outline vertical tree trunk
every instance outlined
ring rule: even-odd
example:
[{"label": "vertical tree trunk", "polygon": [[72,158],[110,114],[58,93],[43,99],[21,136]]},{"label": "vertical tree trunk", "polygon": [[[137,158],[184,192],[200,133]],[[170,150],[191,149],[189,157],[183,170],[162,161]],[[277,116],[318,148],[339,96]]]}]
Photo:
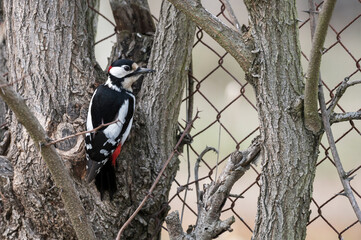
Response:
[{"label": "vertical tree trunk", "polygon": [[[56,138],[83,130],[88,101],[91,95],[87,90],[94,80],[95,73],[94,68],[95,63],[92,46],[94,36],[93,29],[94,14],[87,7],[86,1],[31,1],[7,0],[4,4],[7,38],[8,64],[10,81],[21,80],[14,85],[14,89],[26,99],[26,103],[46,129],[48,134],[52,138]],[[11,142],[8,156],[13,167],[13,175],[12,182],[8,183],[7,193],[4,201],[5,217],[1,223],[7,230],[1,236],[6,239],[74,239],[75,235],[59,195],[59,189],[54,186],[51,176],[47,168],[26,131],[17,121],[13,114],[7,117],[10,124]],[[58,151],[62,154],[66,164],[71,170],[82,157],[83,147],[83,138],[79,137],[57,145]]]},{"label": "vertical tree trunk", "polygon": [[258,69],[252,74],[257,77],[255,84],[259,116],[261,127],[261,136],[264,142],[262,151],[264,161],[262,165],[261,185],[256,222],[253,239],[305,239],[306,233],[306,227],[309,217],[309,209],[312,193],[312,186],[315,173],[315,167],[318,151],[318,138],[305,128],[301,114],[303,81],[302,67],[300,61],[300,49],[299,45],[297,13],[294,1],[245,1],[250,15],[251,26],[256,48],[258,52],[257,62]]},{"label": "vertical tree trunk", "polygon": [[[155,36],[151,55],[149,60],[151,68],[155,69],[156,73],[150,75],[144,79],[141,91],[138,95],[137,105],[134,118],[135,122],[129,138],[120,157],[119,173],[122,177],[119,185],[123,186],[120,192],[122,211],[121,224],[125,222],[148,192],[163,164],[171,153],[176,142],[176,134],[179,111],[183,91],[188,74],[187,70],[190,62],[192,46],[195,32],[195,25],[169,3],[163,1],[161,9],[160,18]],[[178,161],[175,157],[171,162],[153,194],[141,211],[125,231],[122,239],[142,239],[159,238],[161,225],[168,211],[168,193],[178,168]]]},{"label": "vertical tree trunk", "polygon": [[[10,80],[23,79],[13,86],[26,100],[28,105],[42,124],[51,138],[56,139],[83,130],[86,114],[94,83],[98,84],[104,76],[95,68],[96,64],[93,53],[94,23],[94,13],[87,6],[86,1],[65,2],[53,1],[47,2],[10,0],[5,3],[7,36],[8,62]],[[146,80],[139,98],[136,113],[134,127],[120,157],[118,173],[118,191],[113,202],[101,201],[93,184],[87,185],[80,181],[84,174],[84,145],[82,136],[65,141],[55,145],[62,156],[67,167],[72,174],[78,191],[93,226],[94,231],[99,239],[113,239],[121,225],[126,221],[147,193],[163,163],[172,151],[175,142],[178,116],[184,84],[187,77],[195,26],[169,4],[165,3],[162,8],[159,30],[156,34],[151,60],[157,72]],[[59,196],[59,190],[54,186],[51,176],[28,134],[16,120],[14,116],[10,115],[11,144],[8,156],[11,162],[4,161],[9,170],[13,166],[13,171],[8,172],[9,178],[0,179],[4,210],[1,215],[2,224],[0,229],[6,229],[2,237],[9,239],[74,239],[75,235]],[[123,239],[146,239],[159,236],[160,227],[168,209],[167,200],[170,187],[178,166],[177,158],[174,158],[149,201],[125,232]],[[98,2],[94,1],[90,1],[93,6]],[[123,49],[118,51],[129,52]]]}]

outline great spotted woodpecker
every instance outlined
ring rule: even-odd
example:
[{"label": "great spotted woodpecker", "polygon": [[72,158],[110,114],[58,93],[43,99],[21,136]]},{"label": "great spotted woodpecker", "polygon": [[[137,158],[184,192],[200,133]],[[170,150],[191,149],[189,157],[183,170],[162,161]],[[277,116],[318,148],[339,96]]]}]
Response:
[{"label": "great spotted woodpecker", "polygon": [[95,91],[90,102],[87,118],[86,125],[88,131],[100,126],[98,125],[109,123],[118,120],[116,122],[102,128],[95,132],[87,133],[85,139],[86,146],[87,174],[87,182],[92,182],[95,178],[95,184],[103,199],[104,191],[109,191],[110,199],[112,199],[116,189],[115,167],[117,158],[125,141],[129,134],[133,120],[133,115],[135,104],[135,98],[132,92],[132,84],[136,81],[140,74],[153,72],[153,70],[139,67],[135,62],[125,59],[119,59],[112,63],[108,70],[108,78],[106,82],[98,87]]}]

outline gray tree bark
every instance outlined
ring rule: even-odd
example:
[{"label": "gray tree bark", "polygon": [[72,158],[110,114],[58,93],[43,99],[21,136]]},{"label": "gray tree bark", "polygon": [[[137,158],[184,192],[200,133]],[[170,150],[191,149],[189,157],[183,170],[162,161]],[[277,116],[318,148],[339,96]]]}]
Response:
[{"label": "gray tree bark", "polygon": [[[3,2],[4,1],[0,0],[0,77],[3,78],[7,78],[6,56],[5,35],[5,27],[3,9]],[[9,142],[10,138],[9,137],[9,133],[7,129],[8,127],[6,121],[6,117],[7,107],[3,100],[1,98],[0,100],[0,155],[4,155],[5,154],[8,147]]]},{"label": "gray tree bark", "polygon": [[[26,99],[26,103],[32,110],[38,119],[45,128],[49,137],[56,138],[83,130],[83,125],[86,113],[87,107],[91,94],[88,90],[96,75],[94,68],[95,63],[92,48],[94,34],[92,25],[94,17],[93,13],[89,12],[86,2],[30,1],[15,1],[4,1],[4,7],[6,27],[9,79],[12,81],[22,79],[14,84],[14,89]],[[26,131],[17,121],[14,115],[10,114],[7,119],[10,124],[11,141],[7,156],[13,168],[12,178],[6,183],[1,218],[1,228],[6,229],[2,234],[3,239],[75,239],[75,234],[59,196],[59,189],[54,186],[53,181],[47,167],[35,147],[38,143],[33,142]],[[58,152],[62,155],[66,165],[78,178],[83,171],[79,171],[78,166],[83,157],[83,141],[82,136],[57,145]]]},{"label": "gray tree bark", "polygon": [[[14,89],[22,96],[46,130],[50,138],[57,139],[83,130],[89,101],[94,88],[104,78],[95,61],[93,50],[95,15],[87,6],[86,1],[65,2],[51,1],[46,2],[10,0],[5,3],[8,59],[9,75],[10,80],[23,79],[14,84]],[[151,58],[152,66],[158,72],[146,79],[139,95],[133,131],[123,149],[119,162],[118,173],[118,191],[112,203],[107,200],[101,201],[99,195],[93,184],[87,185],[82,181],[85,172],[83,136],[79,136],[55,145],[72,177],[97,237],[101,239],[114,239],[120,227],[128,218],[148,191],[163,163],[172,151],[175,142],[178,116],[184,84],[187,78],[195,27],[187,18],[166,2],[162,7],[162,11]],[[59,189],[55,187],[50,173],[35,147],[39,143],[34,143],[12,114],[6,117],[10,123],[11,141],[7,156],[9,160],[0,161],[1,219],[0,229],[4,239],[75,239],[75,234],[59,196]],[[178,167],[178,160],[174,158],[149,201],[124,233],[123,239],[147,239],[159,236],[160,227],[168,210],[167,200],[170,187]],[[113,52],[131,53],[122,49]],[[93,6],[98,4],[96,0],[90,1]]]},{"label": "gray tree bark", "polygon": [[281,1],[271,1],[267,2],[255,1],[245,1],[250,15],[250,23],[257,53],[257,67],[252,74],[258,77],[254,80],[261,131],[261,137],[264,143],[262,149],[263,161],[260,183],[261,188],[258,203],[258,209],[253,239],[305,239],[306,233],[306,226],[309,219],[312,188],[315,172],[315,166],[318,153],[318,146],[319,136],[313,135],[311,131],[306,130],[301,114],[302,112],[303,75],[300,59],[300,47],[299,43],[297,14],[295,2]]}]

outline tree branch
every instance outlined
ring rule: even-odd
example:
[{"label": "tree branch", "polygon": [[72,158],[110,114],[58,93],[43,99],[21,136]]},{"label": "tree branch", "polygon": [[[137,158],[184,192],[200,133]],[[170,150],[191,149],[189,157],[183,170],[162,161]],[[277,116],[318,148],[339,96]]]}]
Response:
[{"label": "tree branch", "polygon": [[171,212],[165,219],[165,223],[166,222],[169,234],[170,240],[182,240],[184,239],[186,235],[183,231],[178,211],[173,211],[175,212]]},{"label": "tree branch", "polygon": [[349,87],[361,83],[361,80],[357,80],[350,82],[348,77],[346,77],[336,90],[336,92],[332,100],[327,109],[327,112],[329,116],[333,111],[334,109],[337,105],[339,101],[347,89]]},{"label": "tree branch", "polygon": [[199,26],[217,42],[229,53],[233,56],[244,71],[248,72],[252,62],[253,58],[251,51],[253,44],[241,34],[225,25],[217,18],[203,8],[201,4],[193,0],[167,0],[170,2],[178,9],[186,15]]},{"label": "tree branch", "polygon": [[330,124],[341,122],[353,120],[361,120],[361,110],[357,110],[359,111],[353,112],[339,113],[335,113],[331,114],[330,119]]},{"label": "tree branch", "polygon": [[235,220],[233,216],[223,221],[219,220],[221,211],[233,186],[238,179],[242,177],[249,168],[251,162],[254,162],[258,158],[261,148],[260,149],[261,142],[259,137],[257,137],[246,151],[241,152],[237,151],[231,154],[229,158],[226,166],[216,181],[205,187],[205,189],[201,204],[201,210],[198,215],[197,224],[191,233],[186,234],[179,229],[180,222],[177,222],[176,213],[170,213],[167,223],[167,226],[170,231],[171,239],[197,239],[206,240],[215,238],[225,231],[230,230],[231,225]]},{"label": "tree branch", "polygon": [[69,216],[73,227],[78,238],[86,240],[95,239],[95,236],[91,227],[88,221],[87,216],[71,179],[61,158],[58,154],[54,146],[44,146],[48,138],[42,126],[32,112],[27,106],[23,98],[19,95],[0,77],[0,85],[3,86],[0,90],[0,95],[10,108],[15,114],[19,122],[24,126],[35,143],[36,147],[40,150],[41,155],[46,163],[51,173],[56,185],[60,190],[60,194],[64,204],[65,209]]},{"label": "tree branch", "polygon": [[232,7],[229,1],[230,0],[221,0],[223,4],[224,4],[226,9],[229,14],[231,19],[234,26],[238,31],[239,32],[241,32],[240,24],[239,23],[236,16],[233,11]]},{"label": "tree branch", "polygon": [[352,192],[350,182],[352,178],[344,171],[336,146],[333,135],[330,125],[330,121],[329,116],[327,112],[326,105],[322,88],[320,86],[320,95],[319,97],[322,116],[322,119],[324,127],[332,154],[334,159],[337,170],[338,173],[346,195],[349,200],[354,211],[357,217],[360,224],[361,224],[361,212],[356,200]]},{"label": "tree branch", "polygon": [[175,154],[176,154],[177,150],[183,139],[188,133],[190,130],[194,122],[198,117],[198,113],[197,111],[196,115],[193,120],[188,123],[186,127],[175,146],[173,151],[168,158],[164,164],[157,177],[149,190],[148,194],[147,194],[134,212],[124,224],[119,231],[117,235],[116,240],[120,240],[122,234],[127,226],[128,226],[138,213],[145,204],[146,202],[151,196],[155,188],[163,174],[166,168],[172,159]]},{"label": "tree branch", "polygon": [[[206,153],[212,150],[213,151],[217,153],[219,152],[214,148],[212,147],[206,147],[201,153],[197,159],[195,164],[194,171],[195,184],[197,201],[197,207],[198,211],[197,212],[199,217],[201,210],[201,199],[202,195],[200,190],[199,187],[199,179],[198,174],[199,164],[203,157]],[[197,219],[197,224],[198,222],[198,217]]]},{"label": "tree branch", "polygon": [[318,106],[317,102],[318,94],[318,89],[319,75],[322,53],[322,51],[326,36],[328,27],[336,1],[337,0],[326,0],[323,6],[322,11],[320,15],[313,39],[311,54],[306,77],[305,95],[304,106],[304,111],[305,125],[307,129],[311,130],[315,134],[321,130],[321,124],[318,113]]},{"label": "tree branch", "polygon": [[119,122],[121,120],[114,120],[114,121],[104,124],[102,124],[95,128],[91,130],[79,132],[72,135],[67,136],[59,139],[57,140],[51,141],[44,144],[44,146],[49,146],[68,139],[74,137],[88,133],[90,133],[95,132],[104,127],[112,124],[115,123]]}]

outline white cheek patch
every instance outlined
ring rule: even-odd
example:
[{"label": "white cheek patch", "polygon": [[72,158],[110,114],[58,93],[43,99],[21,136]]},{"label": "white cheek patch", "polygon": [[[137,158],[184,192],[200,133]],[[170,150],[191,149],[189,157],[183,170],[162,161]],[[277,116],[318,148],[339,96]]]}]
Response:
[{"label": "white cheek patch", "polygon": [[125,71],[123,67],[119,67],[115,66],[116,67],[112,67],[109,71],[109,73],[117,78],[122,78],[129,74],[130,72]]}]

